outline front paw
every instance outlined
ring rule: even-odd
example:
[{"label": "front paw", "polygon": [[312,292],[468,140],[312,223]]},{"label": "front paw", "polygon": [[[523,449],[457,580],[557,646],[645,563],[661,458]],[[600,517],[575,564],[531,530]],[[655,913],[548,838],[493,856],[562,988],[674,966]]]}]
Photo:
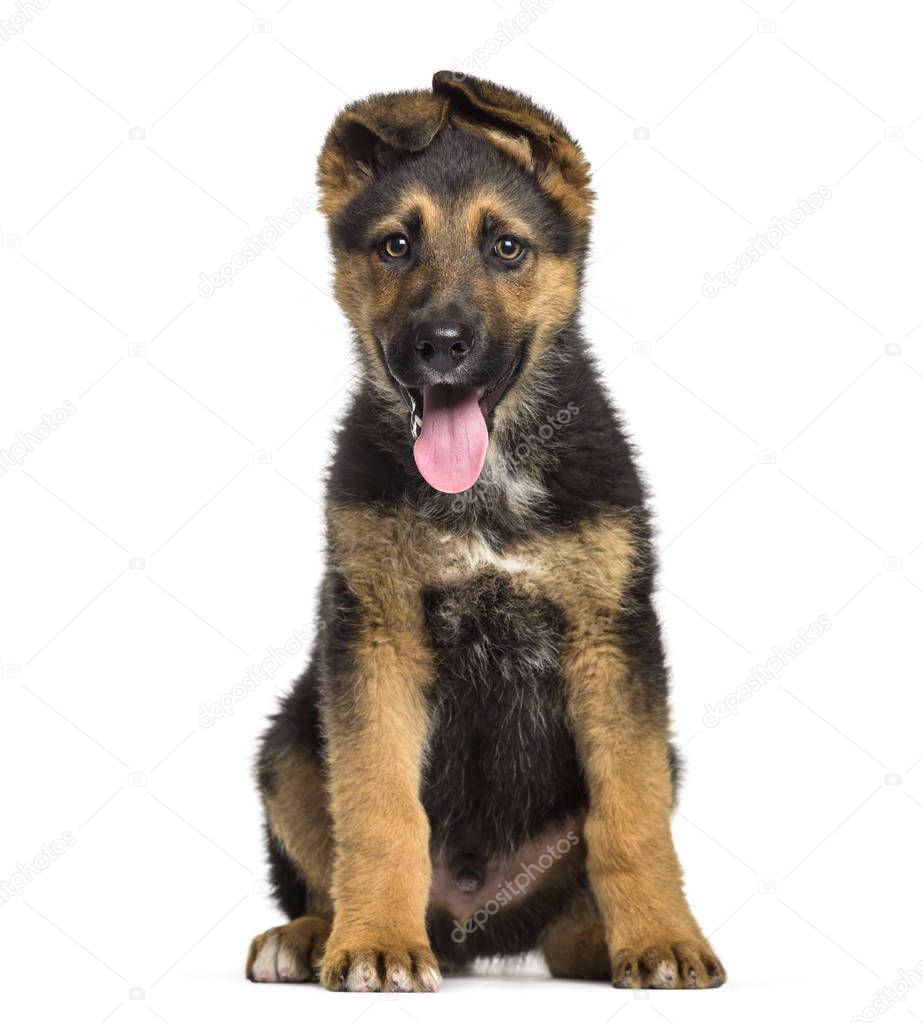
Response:
[{"label": "front paw", "polygon": [[386,937],[358,935],[344,940],[334,933],[329,941],[320,971],[320,981],[328,990],[358,992],[432,992],[438,990],[441,982],[441,975],[434,955],[425,941],[406,941],[393,936]]},{"label": "front paw", "polygon": [[612,967],[613,985],[618,988],[713,988],[721,986],[727,980],[724,968],[706,941],[697,938],[692,940],[646,942],[620,948],[612,955]]}]

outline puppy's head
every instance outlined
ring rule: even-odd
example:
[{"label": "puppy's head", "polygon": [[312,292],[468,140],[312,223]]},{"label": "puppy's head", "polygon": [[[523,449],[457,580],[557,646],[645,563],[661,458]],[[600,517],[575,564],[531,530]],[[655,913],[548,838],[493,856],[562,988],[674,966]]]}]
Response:
[{"label": "puppy's head", "polygon": [[439,71],[432,90],[379,95],[346,107],[331,128],[319,159],[320,208],[327,216],[336,266],[336,295],[361,343],[367,371],[385,406],[404,418],[418,468],[432,488],[453,494],[472,487],[480,475],[492,434],[510,433],[518,407],[526,407],[552,363],[555,338],[574,313],[587,244],[592,198],[587,164],[577,144],[554,118],[517,93],[477,79]]}]

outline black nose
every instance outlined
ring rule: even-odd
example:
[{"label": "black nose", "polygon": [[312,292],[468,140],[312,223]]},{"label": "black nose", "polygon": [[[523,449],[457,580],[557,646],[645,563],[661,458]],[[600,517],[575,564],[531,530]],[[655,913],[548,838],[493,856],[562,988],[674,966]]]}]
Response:
[{"label": "black nose", "polygon": [[447,372],[451,370],[467,357],[474,345],[474,331],[467,325],[456,322],[425,322],[417,328],[414,339],[415,347],[422,361],[435,370],[441,372]]}]

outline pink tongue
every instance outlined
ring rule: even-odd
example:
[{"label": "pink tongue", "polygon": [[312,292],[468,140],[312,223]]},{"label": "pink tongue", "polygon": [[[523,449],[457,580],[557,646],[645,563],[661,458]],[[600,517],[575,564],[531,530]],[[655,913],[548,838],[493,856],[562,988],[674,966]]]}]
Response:
[{"label": "pink tongue", "polygon": [[478,403],[482,391],[468,388],[445,385],[432,385],[423,388],[423,412],[421,433],[414,446],[414,455],[417,467],[424,478],[434,489],[448,493],[457,493],[469,489],[477,481],[485,460],[488,444],[487,425]]}]

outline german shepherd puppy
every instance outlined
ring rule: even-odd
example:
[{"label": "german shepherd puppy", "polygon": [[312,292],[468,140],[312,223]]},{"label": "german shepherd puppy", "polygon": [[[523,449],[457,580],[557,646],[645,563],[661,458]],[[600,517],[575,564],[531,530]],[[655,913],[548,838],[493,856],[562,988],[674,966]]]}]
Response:
[{"label": "german shepherd puppy", "polygon": [[251,981],[319,981],[331,991],[434,991],[445,969],[458,970],[477,957],[541,950],[554,977],[606,979],[621,988],[711,988],[726,976],[688,907],[669,825],[678,765],[668,739],[667,675],[652,595],[654,560],[644,494],[630,451],[580,332],[578,310],[593,199],[585,156],[557,119],[520,94],[479,79],[442,71],[428,90],[379,95],[349,105],[334,122],[319,158],[318,183],[335,261],[335,293],[352,327],[363,378],[338,434],[325,497],[327,549],[313,657],[263,739],[258,770],[275,895],[290,921],[253,939],[246,970]]}]

